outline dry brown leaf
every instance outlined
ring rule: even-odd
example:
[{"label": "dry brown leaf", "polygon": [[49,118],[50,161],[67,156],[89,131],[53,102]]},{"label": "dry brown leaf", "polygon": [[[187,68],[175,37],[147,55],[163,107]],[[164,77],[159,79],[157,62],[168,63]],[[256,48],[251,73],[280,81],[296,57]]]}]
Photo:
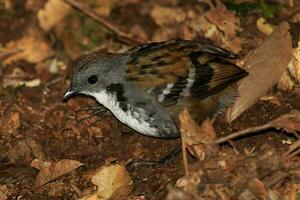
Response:
[{"label": "dry brown leaf", "polygon": [[276,84],[277,84],[280,78],[286,69],[292,55],[291,38],[289,31],[289,27],[288,23],[284,22],[276,28],[274,32],[270,36],[267,40],[262,43],[262,44],[246,57],[245,62],[243,68],[247,70],[249,74],[246,78],[242,79],[240,83],[238,88],[239,96],[236,101],[227,111],[226,116],[226,121],[231,122],[241,115],[242,113],[254,104],[272,88]]},{"label": "dry brown leaf", "polygon": [[197,189],[202,179],[202,177],[204,174],[205,173],[201,170],[203,169],[198,169],[200,170],[191,171],[190,170],[189,175],[186,175],[182,177],[177,180],[175,186],[179,188],[184,189],[182,190],[191,194],[197,194]]},{"label": "dry brown leaf", "polygon": [[192,118],[188,112],[186,108],[179,114],[180,130],[180,131],[183,137],[183,141],[191,152],[196,156],[198,160],[204,160],[205,156],[207,152],[211,153],[215,152],[216,145],[212,145],[216,139],[216,134],[209,119],[206,119],[202,124],[200,128]]},{"label": "dry brown leaf", "polygon": [[[241,50],[242,40],[238,37],[237,36],[237,31],[241,31],[240,20],[239,18],[234,12],[230,11],[223,5],[211,10],[207,12],[206,11],[205,17],[210,23],[215,25],[220,33],[219,34],[221,44],[220,44],[222,47],[237,53]],[[209,33],[214,32],[216,30],[212,29],[207,32]],[[206,34],[208,37],[207,33]]]},{"label": "dry brown leaf", "polygon": [[221,45],[222,37],[223,37],[223,33],[219,31],[216,25],[208,21],[207,19],[204,15],[193,19],[192,20],[188,22],[188,24],[191,28],[197,32],[202,32],[205,38],[209,39],[215,42],[216,44]]},{"label": "dry brown leaf", "polygon": [[56,162],[52,163],[44,168],[41,169],[37,175],[35,179],[35,186],[41,186],[65,174],[70,172],[83,165],[85,164],[79,162],[75,160],[65,159],[63,159]]},{"label": "dry brown leaf", "polygon": [[92,178],[91,182],[96,185],[98,186],[97,199],[96,197],[97,200],[106,199],[121,199],[126,196],[131,192],[132,187],[131,187],[133,183],[131,178],[127,172],[125,166],[122,164],[116,164],[112,165],[107,165],[99,168],[95,173]]},{"label": "dry brown leaf", "polygon": [[58,23],[66,16],[69,14],[70,10],[71,9],[69,5],[65,3],[61,0],[48,0],[43,9],[39,10],[38,14],[37,12],[37,17],[39,21],[39,24],[42,29],[46,31],[48,31],[52,28]]},{"label": "dry brown leaf", "polygon": [[236,32],[239,30],[241,30],[239,17],[233,12],[228,10],[227,9],[225,6],[221,6],[219,7],[208,12],[207,11],[206,17],[209,21],[217,26],[220,30],[224,32],[227,37],[231,38],[235,38],[236,36]]},{"label": "dry brown leaf", "polygon": [[26,61],[30,63],[38,63],[52,56],[53,55],[53,51],[48,45],[46,42],[36,37],[30,36],[26,36],[21,39],[16,41],[12,41],[10,42],[6,45],[6,49],[9,51],[17,49],[21,51],[7,58],[3,61],[3,64],[6,65],[22,60]]},{"label": "dry brown leaf", "polygon": [[174,8],[155,5],[151,11],[150,14],[153,19],[157,25],[162,26],[175,25],[173,24],[179,23],[184,21],[186,17],[186,13],[180,8]]}]

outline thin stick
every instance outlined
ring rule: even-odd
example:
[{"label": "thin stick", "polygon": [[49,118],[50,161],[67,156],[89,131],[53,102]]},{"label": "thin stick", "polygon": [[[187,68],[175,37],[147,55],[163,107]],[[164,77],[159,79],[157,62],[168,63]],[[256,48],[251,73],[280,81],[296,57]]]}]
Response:
[{"label": "thin stick", "polygon": [[[300,117],[300,113],[297,111],[291,111],[291,112],[273,120],[268,123],[267,124],[255,127],[251,127],[247,129],[239,131],[236,132],[224,137],[222,137],[215,141],[214,143],[217,144],[223,143],[227,141],[232,139],[250,134],[257,133],[257,132],[265,130],[269,128],[282,128],[288,130],[290,129],[287,127],[280,127],[283,125],[280,125],[282,120],[288,120],[289,122],[288,118],[292,118],[289,120],[293,120],[291,119],[298,121]],[[295,132],[296,131],[290,130],[291,132]]]},{"label": "thin stick", "polygon": [[190,190],[190,181],[189,170],[187,158],[187,153],[185,139],[185,137],[182,133],[181,135],[181,143],[182,147],[181,145],[182,150],[183,162],[185,173],[186,178],[187,177],[188,184],[187,186],[189,192]]},{"label": "thin stick", "polygon": [[216,140],[215,143],[216,144],[224,143],[225,142],[232,139],[246,135],[259,132],[260,131],[265,130],[272,127],[272,125],[273,121],[270,122],[264,125],[255,127],[250,127],[250,128],[239,131],[236,132],[224,137],[222,137]]},{"label": "thin stick", "polygon": [[135,45],[139,44],[144,43],[144,41],[137,37],[132,35],[132,34],[124,32],[118,28],[110,22],[100,16],[90,8],[86,5],[76,1],[77,0],[64,0],[65,2],[74,8],[83,13],[87,16],[94,20],[114,33],[118,36],[118,38],[120,41],[130,45]]}]

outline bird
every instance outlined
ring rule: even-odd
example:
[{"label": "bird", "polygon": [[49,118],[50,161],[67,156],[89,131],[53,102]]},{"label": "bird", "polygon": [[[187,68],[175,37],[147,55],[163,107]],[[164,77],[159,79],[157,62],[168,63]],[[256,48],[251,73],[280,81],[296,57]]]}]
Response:
[{"label": "bird", "polygon": [[203,122],[206,118],[215,116],[232,104],[237,96],[237,86],[236,82],[248,75],[248,72],[231,62],[230,59],[235,59],[239,56],[232,52],[203,41],[197,41],[177,39],[167,41],[146,43],[128,50],[122,53],[111,53],[95,50],[89,53],[80,56],[71,62],[73,69],[71,77],[70,85],[63,97],[64,102],[78,94],[88,95],[96,99],[96,101],[105,107],[121,122],[142,135],[165,139],[176,138],[180,136],[178,114],[185,108],[188,110],[194,120],[198,123]]}]

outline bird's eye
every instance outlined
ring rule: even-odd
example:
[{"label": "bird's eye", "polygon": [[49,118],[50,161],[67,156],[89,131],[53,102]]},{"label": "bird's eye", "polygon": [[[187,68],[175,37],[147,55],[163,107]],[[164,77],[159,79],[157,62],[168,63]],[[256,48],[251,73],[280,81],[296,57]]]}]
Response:
[{"label": "bird's eye", "polygon": [[92,75],[88,78],[88,82],[91,84],[95,84],[96,83],[98,79],[96,75]]}]

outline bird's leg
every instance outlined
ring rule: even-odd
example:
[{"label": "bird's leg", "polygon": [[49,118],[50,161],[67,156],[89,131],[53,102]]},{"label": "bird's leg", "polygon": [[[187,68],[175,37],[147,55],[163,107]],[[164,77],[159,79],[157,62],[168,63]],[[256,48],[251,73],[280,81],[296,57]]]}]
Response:
[{"label": "bird's leg", "polygon": [[137,161],[131,162],[125,166],[129,168],[134,167],[144,166],[151,167],[159,167],[166,164],[181,153],[181,146],[177,146],[177,147],[164,157],[162,159],[155,161]]},{"label": "bird's leg", "polygon": [[102,119],[103,118],[109,115],[110,114],[109,110],[107,110],[104,106],[100,105],[96,105],[98,106],[93,106],[81,108],[76,111],[77,112],[87,111],[91,111],[88,115],[80,119],[77,120],[80,122],[81,122],[94,116],[97,116]]}]

